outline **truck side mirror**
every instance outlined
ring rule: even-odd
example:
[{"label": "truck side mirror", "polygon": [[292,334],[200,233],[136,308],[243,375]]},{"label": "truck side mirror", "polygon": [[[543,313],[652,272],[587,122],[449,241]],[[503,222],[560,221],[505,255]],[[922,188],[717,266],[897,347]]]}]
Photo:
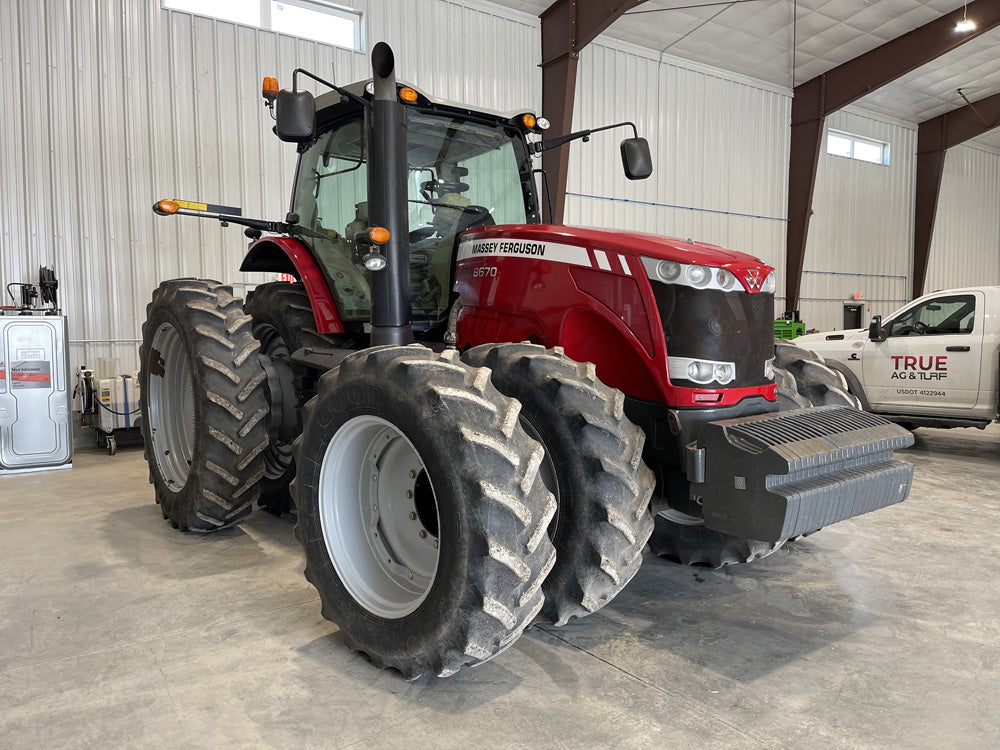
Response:
[{"label": "truck side mirror", "polygon": [[648,143],[645,138],[633,137],[622,141],[620,146],[624,170],[628,179],[632,180],[647,179],[652,173],[652,161]]},{"label": "truck side mirror", "polygon": [[875,315],[869,327],[869,339],[874,342],[881,342],[886,340],[886,331],[882,327],[881,323],[882,319],[880,315]]},{"label": "truck side mirror", "polygon": [[293,91],[285,89],[278,92],[276,100],[275,131],[280,140],[288,142],[303,143],[313,139],[315,127],[315,101],[311,92],[305,91]]}]

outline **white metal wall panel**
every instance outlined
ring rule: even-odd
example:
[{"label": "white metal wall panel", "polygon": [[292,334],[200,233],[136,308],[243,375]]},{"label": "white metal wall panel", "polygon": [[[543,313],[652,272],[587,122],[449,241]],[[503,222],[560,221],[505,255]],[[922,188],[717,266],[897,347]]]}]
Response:
[{"label": "white metal wall panel", "polygon": [[581,53],[573,129],[605,125],[626,119],[635,121],[641,135],[649,140],[654,162],[654,175],[646,181],[631,182],[624,178],[617,143],[632,134],[623,128],[593,135],[590,143],[572,143],[565,217],[567,223],[622,228],[710,242],[758,256],[777,268],[779,278],[783,278],[786,223],[786,177],[789,142],[790,92],[673,59],[660,60],[654,52],[601,38]]},{"label": "white metal wall panel", "polygon": [[986,284],[1000,284],[1000,153],[964,145],[947,150],[924,291],[928,292],[939,289]]},{"label": "white metal wall panel", "polygon": [[800,293],[800,309],[803,320],[810,329],[831,330],[843,328],[843,304],[860,292],[866,320],[872,315],[889,313],[909,299],[912,269],[912,234],[915,173],[916,127],[899,122],[891,122],[860,110],[846,109],[827,117],[827,127],[887,142],[890,146],[890,165],[884,166],[826,154],[825,139],[820,155]]},{"label": "white metal wall panel", "polygon": [[[285,87],[295,66],[344,84],[370,76],[369,55],[244,26],[162,9],[158,0],[3,0],[0,4],[0,81],[8,101],[0,145],[0,283],[36,280],[40,265],[53,265],[60,280],[60,302],[69,318],[72,365],[108,366],[108,374],[136,369],[140,326],[151,291],[161,280],[192,275],[237,283],[237,293],[265,278],[237,272],[247,245],[239,228],[199,219],[154,217],[150,209],[156,198],[176,197],[242,207],[245,215],[279,220],[286,213],[295,161],[294,148],[275,139],[258,91],[263,75],[276,75]],[[383,39],[394,47],[399,75],[431,95],[500,111],[536,108],[540,102],[539,20],[532,16],[474,0],[366,0],[352,4],[364,13],[366,48]]]}]

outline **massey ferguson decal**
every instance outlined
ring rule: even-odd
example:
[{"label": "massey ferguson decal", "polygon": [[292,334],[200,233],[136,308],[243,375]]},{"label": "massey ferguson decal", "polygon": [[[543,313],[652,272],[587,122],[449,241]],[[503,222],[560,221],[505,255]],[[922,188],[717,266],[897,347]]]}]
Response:
[{"label": "massey ferguson decal", "polygon": [[939,381],[947,378],[947,355],[922,356],[904,355],[891,355],[895,369],[891,374],[890,379],[908,380]]},{"label": "massey ferguson decal", "polygon": [[457,261],[486,257],[522,257],[537,260],[541,259],[589,267],[593,264],[586,248],[577,246],[546,242],[522,241],[507,239],[477,241],[471,240],[464,241],[460,244]]}]

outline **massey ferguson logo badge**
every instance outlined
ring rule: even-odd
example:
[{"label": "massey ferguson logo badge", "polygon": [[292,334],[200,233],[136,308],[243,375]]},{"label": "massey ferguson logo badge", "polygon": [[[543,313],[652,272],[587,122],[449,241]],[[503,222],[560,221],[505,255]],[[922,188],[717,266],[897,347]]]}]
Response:
[{"label": "massey ferguson logo badge", "polygon": [[751,269],[747,271],[745,279],[749,290],[755,292],[759,292],[762,286],[761,271],[757,269]]}]

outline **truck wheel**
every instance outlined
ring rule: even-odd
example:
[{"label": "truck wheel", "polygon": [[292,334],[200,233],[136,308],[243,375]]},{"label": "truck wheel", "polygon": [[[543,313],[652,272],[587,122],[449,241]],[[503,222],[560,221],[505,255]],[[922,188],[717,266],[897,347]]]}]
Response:
[{"label": "truck wheel", "polygon": [[183,279],[161,282],[148,306],[140,353],[141,427],[152,485],[163,515],[181,530],[212,531],[236,524],[250,513],[264,469],[262,455],[268,442],[264,420],[268,409],[264,389],[265,374],[258,359],[259,343],[252,337],[250,317],[244,314],[240,300],[233,297],[232,288],[213,281]]},{"label": "truck wheel", "polygon": [[[701,519],[670,509],[655,516],[655,529],[650,541],[651,550],[657,554],[688,565],[707,565],[716,568],[731,564],[744,563],[767,556],[781,548],[785,540],[774,543],[736,537],[707,529]],[[847,384],[842,375],[826,365],[820,355],[780,339],[775,341],[776,351],[774,365],[779,411],[830,405],[844,405],[861,410],[860,401],[848,391]]]},{"label": "truck wheel", "polygon": [[521,402],[520,424],[546,449],[541,469],[542,480],[557,499],[557,512],[549,533],[556,550],[556,564],[542,586],[546,600],[538,618],[559,625],[594,612],[612,600],[628,583],[641,566],[643,549],[654,527],[647,505],[656,480],[641,458],[645,434],[623,415],[624,394],[598,381],[592,364],[576,363],[560,350],[525,344],[488,344],[466,351],[462,359],[473,366],[491,368],[491,380],[500,392]]},{"label": "truck wheel", "polygon": [[543,604],[542,582],[554,563],[555,552],[546,534],[557,504],[538,476],[545,451],[520,428],[518,402],[502,395],[491,385],[488,370],[464,366],[455,350],[437,354],[419,345],[378,347],[353,354],[319,380],[317,396],[303,408],[303,434],[293,444],[298,474],[291,484],[298,511],[296,534],[306,551],[306,578],[318,589],[324,616],[339,626],[348,647],[364,653],[377,667],[398,669],[408,680],[429,673],[447,677],[463,666],[480,664],[508,648],[535,617]]},{"label": "truck wheel", "polygon": [[263,454],[265,473],[259,484],[260,494],[258,504],[279,517],[293,508],[289,487],[295,472],[291,446],[301,429],[290,358],[292,353],[305,346],[322,347],[336,346],[337,342],[318,333],[308,297],[301,283],[275,282],[260,285],[247,295],[244,309],[253,319],[253,335],[260,343],[262,355],[270,364],[266,386],[270,402],[268,422],[269,445]]}]

